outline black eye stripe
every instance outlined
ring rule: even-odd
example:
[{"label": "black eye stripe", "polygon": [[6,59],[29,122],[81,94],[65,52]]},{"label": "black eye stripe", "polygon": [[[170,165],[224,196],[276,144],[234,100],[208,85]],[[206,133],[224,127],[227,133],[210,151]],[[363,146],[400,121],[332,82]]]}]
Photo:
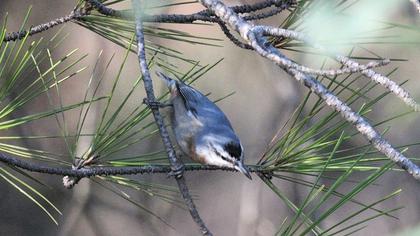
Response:
[{"label": "black eye stripe", "polygon": [[222,159],[226,161],[231,162],[231,160],[227,159],[225,156],[221,155],[219,155]]},{"label": "black eye stripe", "polygon": [[223,160],[230,162],[232,161],[230,160],[226,157],[222,155],[222,154],[217,151],[213,145],[211,145],[211,146],[213,150],[216,154],[216,155],[220,156]]}]

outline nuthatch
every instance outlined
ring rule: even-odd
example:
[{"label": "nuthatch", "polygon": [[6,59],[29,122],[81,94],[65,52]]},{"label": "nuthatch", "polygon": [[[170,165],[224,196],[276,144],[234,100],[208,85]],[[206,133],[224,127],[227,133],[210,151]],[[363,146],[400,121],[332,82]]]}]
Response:
[{"label": "nuthatch", "polygon": [[242,146],[229,121],[221,109],[200,92],[180,81],[171,78],[157,71],[158,76],[165,81],[171,94],[170,101],[172,105],[171,116],[171,121],[176,140],[182,152],[194,160],[204,164],[222,167],[234,168],[244,174],[251,180],[250,173],[243,163],[244,155]]}]

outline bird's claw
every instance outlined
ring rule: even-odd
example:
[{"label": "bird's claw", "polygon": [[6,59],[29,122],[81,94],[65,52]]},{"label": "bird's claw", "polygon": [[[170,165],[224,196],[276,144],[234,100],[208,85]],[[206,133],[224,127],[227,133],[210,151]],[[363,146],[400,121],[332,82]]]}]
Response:
[{"label": "bird's claw", "polygon": [[170,171],[167,176],[168,178],[173,177],[175,177],[177,179],[181,178],[183,175],[184,171],[184,167],[182,166],[179,167]]},{"label": "bird's claw", "polygon": [[147,105],[149,108],[153,109],[157,109],[169,106],[172,106],[172,104],[160,103],[162,102],[155,101],[151,101],[147,98],[144,98],[143,100],[143,104]]}]

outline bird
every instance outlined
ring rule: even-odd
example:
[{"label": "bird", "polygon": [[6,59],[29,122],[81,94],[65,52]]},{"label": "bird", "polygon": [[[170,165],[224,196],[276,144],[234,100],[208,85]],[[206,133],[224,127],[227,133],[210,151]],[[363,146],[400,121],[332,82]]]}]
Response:
[{"label": "bird", "polygon": [[244,149],[238,137],[235,133],[230,122],[224,113],[217,105],[196,89],[179,80],[173,79],[161,72],[157,71],[156,73],[158,77],[165,81],[170,93],[169,103],[171,107],[170,112],[171,125],[176,141],[182,152],[193,160],[202,164],[220,167],[232,168],[244,174],[247,178],[252,179],[249,171],[244,164]]}]

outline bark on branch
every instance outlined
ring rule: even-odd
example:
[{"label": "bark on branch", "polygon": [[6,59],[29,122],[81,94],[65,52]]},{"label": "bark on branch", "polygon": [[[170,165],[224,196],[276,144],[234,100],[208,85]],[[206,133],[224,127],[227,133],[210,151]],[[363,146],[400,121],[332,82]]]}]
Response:
[{"label": "bark on branch", "polygon": [[[201,218],[192,199],[183,174],[184,168],[184,164],[177,158],[176,153],[169,137],[169,134],[166,128],[158,107],[151,106],[152,113],[159,130],[160,136],[166,150],[170,164],[171,164],[172,174],[175,178],[184,201],[188,208],[193,219],[200,229],[203,235],[213,235],[206,226],[204,222]],[[136,35],[137,41],[138,58],[141,72],[143,76],[144,87],[147,95],[147,100],[152,103],[157,101],[154,94],[154,91],[152,82],[146,59],[143,25],[141,14],[141,7],[137,0],[132,0],[134,10],[135,10]]]},{"label": "bark on branch", "polygon": [[[171,166],[163,165],[150,165],[131,167],[94,166],[86,167],[75,169],[63,167],[53,167],[27,161],[0,153],[0,162],[15,167],[23,169],[28,171],[52,175],[75,177],[76,178],[88,178],[96,176],[104,176],[127,175],[147,174],[170,173],[172,170]],[[225,168],[210,166],[205,166],[201,165],[199,166],[185,166],[183,171],[214,171],[216,170],[237,172],[237,170],[230,168]],[[246,167],[252,172],[265,174],[266,173],[262,168],[253,166]]]},{"label": "bark on branch", "polygon": [[[30,36],[50,29],[58,25],[69,22],[73,20],[83,21],[83,17],[91,15],[93,9],[97,10],[100,14],[107,16],[133,20],[134,18],[132,13],[113,9],[106,6],[98,0],[86,0],[87,5],[80,9],[76,9],[66,16],[58,18],[49,22],[32,27],[28,30],[24,30],[17,32],[8,33],[3,40],[4,42],[23,39],[28,34]],[[273,6],[276,7],[266,12],[245,16],[245,19],[250,20],[254,20],[267,18],[277,14],[286,9],[293,6],[292,1],[265,0],[265,1],[253,4],[247,4],[231,7],[236,12],[242,14],[251,13],[269,8]],[[214,23],[218,23],[219,19],[209,10],[204,10],[196,13],[184,15],[180,14],[143,15],[143,22],[166,23],[192,23],[196,21],[201,21]]]},{"label": "bark on branch", "polygon": [[48,30],[54,27],[55,26],[68,22],[72,20],[80,19],[82,17],[86,15],[86,13],[82,13],[81,11],[77,10],[73,11],[68,15],[63,17],[61,17],[56,19],[49,22],[32,27],[28,30],[24,30],[17,32],[7,33],[3,40],[4,42],[20,40],[24,38],[28,35],[29,36]]},{"label": "bark on branch", "polygon": [[324,100],[325,103],[341,114],[344,119],[354,125],[359,132],[380,152],[386,156],[400,167],[405,170],[416,179],[420,180],[420,171],[419,167],[397,150],[374,129],[364,118],[350,108],[347,104],[343,102],[312,76],[289,63],[290,59],[281,54],[279,50],[268,43],[266,35],[276,36],[281,35],[273,31],[284,31],[285,29],[275,29],[271,27],[270,30],[264,30],[264,27],[254,25],[246,21],[228,7],[222,2],[218,0],[200,0],[203,5],[214,13],[229,26],[240,34],[243,39],[249,43],[258,54],[270,60],[275,63],[293,77],[299,81]]}]

